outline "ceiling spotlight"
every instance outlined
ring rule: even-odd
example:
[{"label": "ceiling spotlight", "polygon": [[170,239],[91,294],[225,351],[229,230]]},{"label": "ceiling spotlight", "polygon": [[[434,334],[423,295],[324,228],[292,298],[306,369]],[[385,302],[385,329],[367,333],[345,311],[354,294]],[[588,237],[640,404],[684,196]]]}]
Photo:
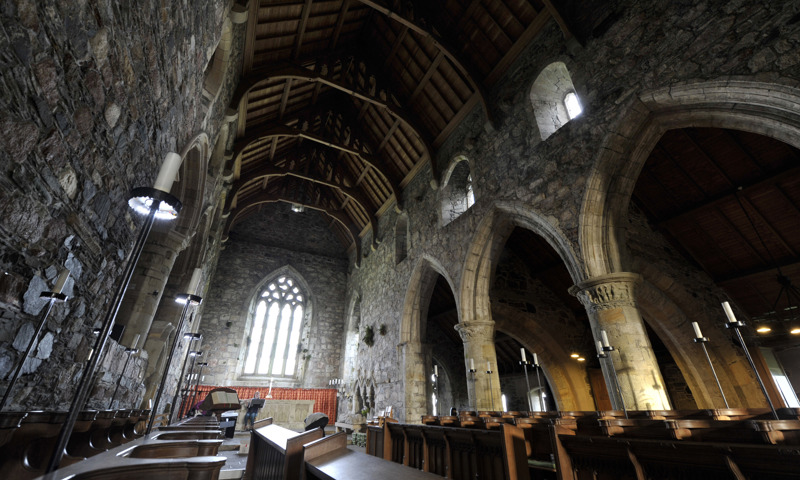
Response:
[{"label": "ceiling spotlight", "polygon": [[291,209],[293,212],[300,213],[304,212],[305,208],[303,205],[299,204],[292,204],[291,207]]},{"label": "ceiling spotlight", "polygon": [[570,356],[572,358],[576,358],[576,359],[580,357],[580,354],[576,353],[572,353]]},{"label": "ceiling spotlight", "polygon": [[577,361],[581,362],[585,361],[585,358],[583,357],[579,357],[578,356]]},{"label": "ceiling spotlight", "polygon": [[771,332],[771,328],[767,326],[761,326],[756,329],[756,332],[763,334]]},{"label": "ceiling spotlight", "polygon": [[792,334],[796,335],[800,334],[800,327],[795,327],[790,330],[790,334]]}]

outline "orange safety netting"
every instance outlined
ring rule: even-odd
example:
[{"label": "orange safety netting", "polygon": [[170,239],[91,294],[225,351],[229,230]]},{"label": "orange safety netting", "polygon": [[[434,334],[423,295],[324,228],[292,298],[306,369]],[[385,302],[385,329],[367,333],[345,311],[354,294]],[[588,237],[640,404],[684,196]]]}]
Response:
[{"label": "orange safety netting", "polygon": [[[329,418],[329,423],[332,424],[336,422],[337,401],[337,389],[305,389],[283,388],[272,388],[271,395],[272,399],[265,399],[270,387],[256,387],[228,386],[227,387],[236,391],[241,401],[252,399],[256,391],[260,391],[260,396],[268,402],[271,400],[314,400],[314,411],[326,414]],[[220,386],[200,385],[194,398],[194,403],[202,401],[210,391]],[[190,404],[189,400],[192,400],[194,391],[189,394],[187,401],[184,401],[181,407],[181,419],[190,411]]]}]

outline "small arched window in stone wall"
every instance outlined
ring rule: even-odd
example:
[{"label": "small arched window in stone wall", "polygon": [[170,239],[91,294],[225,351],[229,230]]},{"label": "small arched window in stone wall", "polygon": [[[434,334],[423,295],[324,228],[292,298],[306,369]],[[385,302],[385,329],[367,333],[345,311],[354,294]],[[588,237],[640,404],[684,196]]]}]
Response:
[{"label": "small arched window in stone wall", "polygon": [[469,162],[465,157],[459,157],[448,178],[446,178],[442,193],[441,207],[442,225],[447,225],[469,209],[475,203],[475,199]]},{"label": "small arched window in stone wall", "polygon": [[563,62],[554,62],[545,68],[539,75],[532,85],[530,96],[536,119],[542,139],[546,139],[566,123],[580,114],[582,109],[571,78],[566,66]]},{"label": "small arched window in stone wall", "polygon": [[296,280],[287,275],[281,275],[271,282],[258,294],[250,332],[250,338],[246,353],[243,371],[244,375],[295,376],[298,350],[307,301],[307,296]]},{"label": "small arched window in stone wall", "polygon": [[408,248],[408,218],[404,215],[397,219],[395,227],[395,257],[396,265],[406,259]]}]

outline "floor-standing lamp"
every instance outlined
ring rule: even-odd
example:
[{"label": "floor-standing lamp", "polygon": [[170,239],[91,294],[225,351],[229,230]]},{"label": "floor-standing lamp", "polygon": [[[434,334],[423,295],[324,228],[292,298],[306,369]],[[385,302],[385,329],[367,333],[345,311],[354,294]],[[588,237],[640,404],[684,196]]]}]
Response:
[{"label": "floor-standing lamp", "polygon": [[735,331],[742,348],[756,377],[758,382],[775,419],[778,420],[779,418],[772,401],[769,395],[764,382],[758,371],[751,355],[745,343],[742,335],[740,329],[744,327],[745,323],[737,320],[728,302],[726,301],[721,304],[729,321],[726,324],[726,328],[732,329]]},{"label": "floor-standing lamp", "polygon": [[9,382],[1,402],[0,403],[0,412],[4,408],[7,400],[20,374],[22,369],[39,337],[49,315],[55,303],[66,301],[67,296],[61,293],[70,274],[69,270],[64,267],[61,271],[52,291],[46,292],[41,292],[40,298],[47,300],[47,304],[40,318],[39,323],[28,344],[26,349],[19,362]]},{"label": "floor-standing lamp", "polygon": [[[151,414],[146,431],[146,436],[151,433],[158,408],[166,383],[173,356],[176,349],[187,314],[190,307],[199,305],[202,301],[202,297],[196,295],[202,275],[202,269],[196,268],[194,271],[189,284],[188,292],[195,292],[193,293],[181,293],[176,296],[176,302],[184,304],[180,317],[164,367]],[[182,379],[178,378],[179,384]],[[175,409],[174,403],[172,408]]]},{"label": "floor-standing lamp", "polygon": [[527,361],[525,349],[523,346],[520,350],[521,356],[521,361],[519,362],[523,367],[524,371],[527,390],[526,395],[529,411],[532,411],[532,404],[530,396],[530,390],[531,392],[527,368],[530,363]]},{"label": "floor-standing lamp", "polygon": [[191,405],[194,405],[198,395],[199,391],[199,384],[201,380],[203,369],[204,367],[208,366],[208,362],[200,362],[196,365],[200,367],[199,373],[197,375],[195,383],[195,387],[192,394],[192,398]]},{"label": "floor-standing lamp", "polygon": [[[178,398],[181,390],[181,386],[184,377],[185,369],[192,346],[192,342],[202,340],[202,335],[198,333],[184,333],[184,339],[188,339],[189,343],[181,370],[178,382],[177,381],[176,391],[172,403],[174,409],[177,404]],[[188,393],[189,384],[187,380],[187,385],[186,389]],[[182,408],[177,411],[179,416]],[[170,415],[170,419],[175,416]],[[176,417],[176,421],[180,419]],[[188,397],[187,393],[186,397]]]},{"label": "floor-standing lamp", "polygon": [[[182,160],[178,154],[169,152],[162,165],[155,183],[154,187],[139,187],[132,190],[128,202],[129,206],[135,211],[146,215],[144,224],[139,233],[102,324],[101,332],[96,342],[94,352],[83,371],[80,381],[73,398],[69,412],[60,432],[55,449],[45,472],[51,472],[58,468],[79,413],[85,405],[95,373],[104,355],[108,337],[112,329],[123,299],[155,219],[171,220],[176,218],[182,206],[181,202],[175,197],[169,194]],[[130,348],[137,348],[135,344]]]}]

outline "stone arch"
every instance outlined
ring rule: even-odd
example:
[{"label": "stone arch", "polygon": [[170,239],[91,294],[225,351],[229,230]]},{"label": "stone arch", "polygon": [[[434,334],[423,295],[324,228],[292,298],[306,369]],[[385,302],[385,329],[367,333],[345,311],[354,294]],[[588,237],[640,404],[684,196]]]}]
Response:
[{"label": "stone arch", "polygon": [[405,421],[410,422],[414,421],[419,422],[427,407],[426,389],[427,381],[422,340],[424,333],[423,328],[427,315],[430,299],[439,274],[447,281],[456,300],[457,309],[459,304],[457,293],[452,280],[444,267],[436,260],[426,255],[418,262],[412,273],[406,294],[404,304],[400,335],[400,348],[402,352],[402,370],[404,374]]},{"label": "stone arch", "polygon": [[570,120],[564,98],[570,93],[577,93],[573,84],[572,79],[565,63],[558,60],[550,64],[543,69],[534,81],[530,90],[530,98],[536,120],[542,140],[546,139]]},{"label": "stone arch", "polygon": [[588,181],[580,215],[579,242],[588,278],[596,277],[612,273],[630,271],[631,263],[625,249],[625,225],[631,196],[639,174],[650,153],[663,134],[670,129],[693,127],[715,127],[742,130],[775,138],[796,147],[800,147],[800,88],[795,81],[791,85],[760,82],[737,78],[725,78],[716,80],[678,85],[642,93],[629,111],[607,135],[601,145]]},{"label": "stone arch", "polygon": [[348,303],[346,320],[345,333],[343,340],[344,345],[344,357],[342,377],[346,383],[354,381],[357,377],[357,371],[356,371],[359,342],[361,315],[360,307],[361,303],[361,295],[357,293],[353,293]]},{"label": "stone arch", "polygon": [[213,106],[216,102],[219,96],[223,86],[231,57],[233,38],[232,31],[232,22],[230,17],[226,17],[223,23],[221,36],[219,42],[213,50],[209,49],[208,57],[209,59],[205,72],[201,102],[202,109],[204,114],[204,122],[208,122],[213,112]]},{"label": "stone arch", "polygon": [[[507,239],[514,227],[518,226],[529,230],[543,237],[561,257],[573,281],[578,284],[583,278],[582,265],[563,232],[552,222],[521,202],[496,202],[487,211],[479,225],[469,246],[462,270],[463,273],[459,293],[456,299],[459,306],[461,322],[466,323],[491,319],[491,309],[489,299],[489,292],[498,257]],[[459,302],[459,298],[463,299],[463,304]]]},{"label": "stone arch", "polygon": [[582,365],[576,362],[566,361],[571,353],[559,339],[553,337],[546,326],[537,320],[535,316],[526,316],[523,312],[502,304],[496,304],[492,309],[496,329],[513,337],[529,350],[538,354],[542,372],[551,389],[554,396],[557,409],[562,410],[595,410],[595,403],[589,386],[586,372]]},{"label": "stone arch", "polygon": [[[699,352],[700,347],[693,342],[694,336],[690,325],[692,321],[697,321],[705,332],[714,331],[713,325],[709,320],[708,309],[672,278],[654,266],[649,264],[637,269],[644,279],[636,288],[636,301],[644,320],[668,349],[692,392],[699,408],[713,408],[723,404],[718,388],[706,361]],[[731,406],[761,406],[762,398],[748,365],[731,343],[715,337],[707,346],[727,399]],[[717,359],[736,359],[740,361],[720,361]]]},{"label": "stone arch", "polygon": [[[271,282],[282,276],[289,276],[296,281],[300,288],[306,294],[303,323],[300,335],[300,345],[307,345],[309,340],[309,333],[314,323],[315,313],[314,302],[314,294],[303,275],[292,266],[287,264],[268,273],[250,291],[244,303],[241,308],[239,318],[246,319],[240,344],[241,352],[237,361],[235,374],[238,378],[243,373],[246,351],[249,345],[249,339],[253,325],[252,320],[256,310],[259,293]],[[304,362],[297,361],[295,379],[287,380],[301,384],[305,375]]]},{"label": "stone arch", "polygon": [[452,159],[444,173],[442,180],[442,185],[439,190],[440,194],[440,206],[441,226],[447,225],[469,209],[475,202],[475,197],[472,182],[472,178],[471,174],[472,170],[470,162],[468,158],[462,155],[458,155]]},{"label": "stone arch", "polygon": [[209,154],[209,143],[207,134],[203,132],[195,136],[186,145],[181,153],[182,161],[177,180],[173,185],[171,193],[181,200],[183,207],[173,228],[176,233],[185,236],[190,236],[194,234],[200,221],[203,211]]},{"label": "stone arch", "polygon": [[[797,83],[771,84],[740,78],[726,78],[710,81],[688,83],[642,93],[629,111],[607,135],[602,144],[587,184],[579,221],[579,242],[588,278],[638,270],[626,244],[626,228],[631,197],[640,172],[656,144],[667,130],[692,127],[710,127],[734,129],[768,136],[796,147],[800,146],[800,90]],[[681,346],[686,340],[689,319],[676,323],[674,318],[667,318],[655,305],[665,305],[659,294],[645,284],[636,296],[643,313],[651,318],[648,322],[679,364],[687,381],[696,388],[702,402],[709,402],[711,393],[701,384],[710,378],[711,374],[689,366],[688,353]],[[724,389],[738,394],[734,401],[743,406],[763,406],[757,388],[744,387],[740,384],[756,382],[751,372],[731,365],[725,365],[720,379],[739,384]],[[737,351],[729,344],[716,346],[716,358],[737,358]],[[688,310],[681,307],[684,316]]]}]

